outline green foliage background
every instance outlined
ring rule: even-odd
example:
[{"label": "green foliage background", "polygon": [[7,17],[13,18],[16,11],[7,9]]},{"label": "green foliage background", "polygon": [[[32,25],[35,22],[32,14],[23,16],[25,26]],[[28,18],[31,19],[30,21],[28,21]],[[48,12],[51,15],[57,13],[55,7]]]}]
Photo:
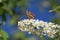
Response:
[{"label": "green foliage background", "polygon": [[[59,24],[60,26],[60,1],[58,0],[51,0],[50,2],[52,10],[49,11],[51,12],[55,12],[56,13],[56,17],[52,19],[52,22],[56,24]],[[56,37],[49,40],[60,40],[60,30],[57,34],[56,32],[56,36],[55,34]]]},{"label": "green foliage background", "polygon": [[[28,4],[27,0],[0,0],[0,16],[2,17],[2,21],[0,21],[0,40],[9,40],[8,37],[9,39],[8,35],[9,36],[4,30],[3,31],[1,27],[3,27],[1,25],[5,22],[6,24],[6,14],[7,14],[11,17],[11,21],[10,19],[9,24],[12,24],[17,25],[18,20],[18,16],[20,16],[21,17],[24,13],[25,10],[28,5]],[[20,8],[20,12],[17,14],[15,13],[15,9],[18,5]],[[20,34],[19,38],[21,35],[21,39],[26,39],[26,38],[23,33],[19,32],[19,36]],[[15,38],[14,38],[14,39],[18,40]],[[2,36],[1,37],[1,35],[2,35]]]},{"label": "green foliage background", "polygon": [[[2,16],[2,20],[5,21],[6,21],[6,17],[5,14],[9,14],[11,17],[12,18],[10,22],[12,22],[12,24],[16,24],[17,18],[18,15],[22,16],[22,14],[23,14],[25,9],[26,9],[28,2],[27,4],[27,0],[0,0],[0,16]],[[20,12],[17,16],[15,12],[16,11],[14,11],[17,6],[21,7],[20,8]]]}]

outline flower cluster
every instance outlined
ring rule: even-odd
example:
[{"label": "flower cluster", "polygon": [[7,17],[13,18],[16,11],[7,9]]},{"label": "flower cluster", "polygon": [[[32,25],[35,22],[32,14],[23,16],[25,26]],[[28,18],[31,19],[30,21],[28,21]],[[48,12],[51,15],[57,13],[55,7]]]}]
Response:
[{"label": "flower cluster", "polygon": [[26,32],[28,32],[30,34],[34,34],[40,36],[47,36],[53,38],[58,31],[59,31],[60,27],[60,25],[52,23],[53,22],[45,22],[41,20],[36,19],[38,20],[34,19],[23,19],[25,20],[18,21],[18,26],[20,27],[18,27],[21,31]]}]

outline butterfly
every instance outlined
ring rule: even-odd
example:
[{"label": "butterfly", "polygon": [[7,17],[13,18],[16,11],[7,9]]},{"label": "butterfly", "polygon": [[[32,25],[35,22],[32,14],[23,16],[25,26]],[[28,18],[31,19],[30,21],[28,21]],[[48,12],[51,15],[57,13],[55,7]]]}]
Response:
[{"label": "butterfly", "polygon": [[26,11],[26,16],[27,14],[28,19],[34,19],[35,17],[35,15],[29,11]]}]

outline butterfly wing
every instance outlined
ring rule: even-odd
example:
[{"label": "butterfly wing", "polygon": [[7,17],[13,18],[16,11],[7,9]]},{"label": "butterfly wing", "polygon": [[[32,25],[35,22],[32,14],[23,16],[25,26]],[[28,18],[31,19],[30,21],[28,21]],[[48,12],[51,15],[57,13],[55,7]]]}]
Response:
[{"label": "butterfly wing", "polygon": [[29,11],[26,11],[26,16],[27,14],[28,19],[34,19],[35,17],[35,15]]}]

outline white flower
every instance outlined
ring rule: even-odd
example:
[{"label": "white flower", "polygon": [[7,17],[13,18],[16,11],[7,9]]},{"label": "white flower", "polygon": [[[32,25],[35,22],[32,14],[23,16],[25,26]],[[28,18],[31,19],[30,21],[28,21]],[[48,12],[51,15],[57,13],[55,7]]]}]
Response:
[{"label": "white flower", "polygon": [[41,28],[37,26],[36,28],[39,29]]},{"label": "white flower", "polygon": [[36,23],[32,24],[35,28],[36,27],[40,26],[39,22],[34,22]]},{"label": "white flower", "polygon": [[38,20],[36,21],[33,22],[35,23],[31,24],[35,27],[36,27],[40,26],[40,22]]},{"label": "white flower", "polygon": [[53,38],[55,36],[53,35],[47,35],[51,38]]},{"label": "white flower", "polygon": [[48,34],[45,34],[47,33],[43,34],[45,36]]},{"label": "white flower", "polygon": [[53,30],[49,27],[48,29],[48,27],[44,27],[43,29],[45,33],[49,33],[51,31],[49,30]]},{"label": "white flower", "polygon": [[47,30],[47,33],[50,33],[50,30]]},{"label": "white flower", "polygon": [[58,29],[59,27],[60,29],[60,25],[56,25]]},{"label": "white flower", "polygon": [[40,19],[40,23],[41,27],[44,27],[44,21],[41,21]]},{"label": "white flower", "polygon": [[21,31],[25,31],[25,30],[21,28],[17,28],[21,30]]},{"label": "white flower", "polygon": [[31,34],[31,32],[28,32],[28,34]]},{"label": "white flower", "polygon": [[[24,32],[28,32],[30,34],[34,34],[35,32],[36,35],[40,35],[40,34],[45,36],[46,35],[49,37],[53,38],[55,34],[59,31],[60,31],[60,25],[56,24],[55,24],[51,22],[47,23],[49,22],[45,22],[41,20],[36,19],[38,20],[32,19],[28,20],[30,19],[23,19],[25,20],[18,21],[18,24],[19,28],[17,28]],[[56,29],[57,28],[59,29]]]},{"label": "white flower", "polygon": [[50,22],[47,24],[50,26],[54,25],[54,23]]},{"label": "white flower", "polygon": [[30,21],[30,23],[35,22],[35,21],[36,20],[30,19],[29,23]]},{"label": "white flower", "polygon": [[50,27],[55,28],[56,28],[56,25],[53,25]]},{"label": "white flower", "polygon": [[29,21],[29,19],[26,19],[22,21],[24,24],[30,24]]},{"label": "white flower", "polygon": [[44,24],[45,27],[49,27],[48,23],[46,21]]},{"label": "white flower", "polygon": [[52,38],[55,36],[53,35],[49,36]]},{"label": "white flower", "polygon": [[18,26],[25,26],[23,22],[18,22]]}]

